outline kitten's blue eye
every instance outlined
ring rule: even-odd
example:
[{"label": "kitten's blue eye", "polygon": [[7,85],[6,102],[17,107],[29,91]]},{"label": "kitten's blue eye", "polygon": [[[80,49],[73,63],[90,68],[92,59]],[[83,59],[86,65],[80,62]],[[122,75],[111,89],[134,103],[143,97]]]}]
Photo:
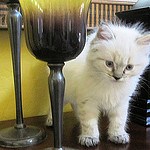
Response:
[{"label": "kitten's blue eye", "polygon": [[126,70],[132,70],[133,69],[133,65],[130,64],[126,66]]},{"label": "kitten's blue eye", "polygon": [[113,67],[114,65],[115,64],[111,61],[106,61],[106,66],[109,67]]}]

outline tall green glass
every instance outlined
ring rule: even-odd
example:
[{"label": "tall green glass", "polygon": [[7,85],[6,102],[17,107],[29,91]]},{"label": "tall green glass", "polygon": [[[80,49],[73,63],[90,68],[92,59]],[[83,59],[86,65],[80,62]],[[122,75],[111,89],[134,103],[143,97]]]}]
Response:
[{"label": "tall green glass", "polygon": [[87,14],[90,3],[91,0],[19,0],[23,11],[24,24],[26,40],[27,46],[32,55],[36,57],[37,59],[48,62],[48,65],[50,69],[49,84],[50,95],[52,107],[52,112],[54,127],[54,145],[55,149],[62,149],[62,123],[63,105],[63,101],[65,85],[65,79],[62,73],[62,69],[65,61],[67,61],[76,58],[80,54],[84,47],[86,39]]}]

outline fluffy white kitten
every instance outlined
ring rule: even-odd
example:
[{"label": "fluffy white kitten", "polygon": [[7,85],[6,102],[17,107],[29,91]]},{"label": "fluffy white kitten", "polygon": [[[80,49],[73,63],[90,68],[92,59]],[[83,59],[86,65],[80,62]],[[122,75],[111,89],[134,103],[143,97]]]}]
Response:
[{"label": "fluffy white kitten", "polygon": [[[91,37],[88,41],[85,48],[79,57],[75,60],[67,63],[64,69],[64,73],[66,80],[65,103],[71,103],[76,115],[80,122],[81,128],[81,133],[79,137],[79,144],[87,146],[94,146],[99,143],[99,133],[98,126],[99,114],[104,111],[108,116],[109,120],[108,137],[109,140],[115,143],[119,143],[124,144],[129,142],[129,136],[125,130],[126,127],[127,113],[129,102],[130,97],[134,91],[137,85],[140,76],[143,72],[145,68],[149,63],[150,41],[150,34],[143,33],[143,30],[138,29],[138,25],[127,27],[123,25],[102,24]],[[47,124],[48,126],[52,125],[52,121],[51,112],[50,112],[47,119]]]}]

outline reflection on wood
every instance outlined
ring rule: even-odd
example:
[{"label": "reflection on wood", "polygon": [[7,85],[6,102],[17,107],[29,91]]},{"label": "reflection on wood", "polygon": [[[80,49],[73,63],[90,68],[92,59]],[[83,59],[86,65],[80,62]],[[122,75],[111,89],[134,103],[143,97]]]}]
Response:
[{"label": "reflection on wood", "polygon": [[112,13],[112,5],[109,5],[109,19],[111,23],[112,21],[112,16],[113,18]]},{"label": "reflection on wood", "polygon": [[137,0],[128,1],[126,0],[116,0],[112,1],[106,0],[93,0],[92,2],[92,6],[90,8],[88,16],[89,16],[88,19],[88,23],[87,25],[88,29],[91,29],[98,26],[101,21],[105,21],[108,22],[106,21],[114,22],[116,21],[116,17],[115,13],[118,12],[127,10],[131,9],[133,5],[134,5]]},{"label": "reflection on wood", "polygon": [[100,24],[99,23],[99,5],[96,5],[96,25]]},{"label": "reflection on wood", "polygon": [[100,17],[101,15],[101,20],[103,20],[103,14],[104,16],[103,9],[104,11],[104,6],[105,5],[101,4],[101,12]]},{"label": "reflection on wood", "polygon": [[2,4],[0,6],[0,28],[2,28],[6,27],[6,22],[7,24],[6,20],[7,20],[8,9],[6,5]]},{"label": "reflection on wood", "polygon": [[95,8],[93,3],[92,6],[92,20],[90,21],[92,21],[91,25],[92,23],[91,27],[94,27],[95,17],[94,19],[94,14],[95,14],[94,10]]}]

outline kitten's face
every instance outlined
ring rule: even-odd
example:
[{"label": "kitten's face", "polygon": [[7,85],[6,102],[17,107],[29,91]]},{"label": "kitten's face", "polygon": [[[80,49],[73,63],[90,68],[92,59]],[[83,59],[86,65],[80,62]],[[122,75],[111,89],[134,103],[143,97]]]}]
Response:
[{"label": "kitten's face", "polygon": [[[147,57],[144,54],[136,52],[132,53],[125,54],[127,55],[120,53],[120,49],[119,51],[115,50],[110,51],[110,49],[105,47],[103,50],[94,50],[92,55],[95,55],[94,59],[91,61],[93,68],[94,71],[100,74],[103,79],[107,79],[112,81],[115,82],[119,82],[126,81],[133,77],[141,74],[146,66],[148,61]],[[112,47],[111,48],[112,50]]]},{"label": "kitten's face", "polygon": [[[103,79],[107,79],[114,82],[119,82],[126,81],[135,76],[140,75],[147,64],[147,57],[145,58],[141,54],[139,58],[136,54],[137,53],[126,55],[128,56],[123,55],[117,51],[111,51],[111,52],[105,48],[102,53],[102,50],[97,50],[93,51],[93,52],[96,57],[91,61],[93,68],[94,71],[100,74]],[[144,61],[139,61],[143,59],[145,59]]]},{"label": "kitten's face", "polygon": [[[143,71],[148,64],[149,61],[147,52],[142,49],[146,49],[146,47],[138,44],[135,37],[128,39],[128,37],[123,38],[125,39],[121,39],[121,35],[119,38],[117,37],[111,39],[102,39],[104,40],[99,39],[94,41],[95,40],[92,41],[91,46],[91,50],[88,55],[88,59],[87,59],[90,63],[94,72],[100,74],[100,76],[104,79],[106,79],[113,82],[121,82],[128,81],[133,77],[141,75]],[[110,34],[109,37],[110,38]]]}]

